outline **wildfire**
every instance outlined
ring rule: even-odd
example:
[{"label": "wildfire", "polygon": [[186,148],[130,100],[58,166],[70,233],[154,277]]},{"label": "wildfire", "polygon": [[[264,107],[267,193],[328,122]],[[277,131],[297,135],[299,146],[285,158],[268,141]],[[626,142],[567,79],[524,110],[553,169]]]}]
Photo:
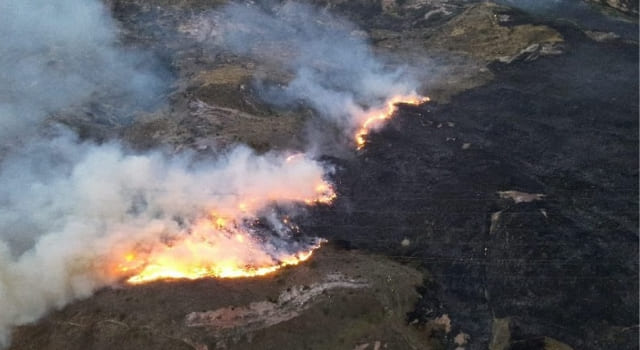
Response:
[{"label": "wildfire", "polygon": [[[190,259],[183,257],[180,252],[181,248],[168,247],[148,260],[143,260],[144,267],[126,281],[131,284],[140,284],[157,280],[168,279],[188,279],[193,280],[207,277],[226,278],[233,278],[263,276],[276,271],[286,266],[296,265],[309,259],[315,250],[320,247],[320,242],[312,246],[307,250],[277,258],[261,256],[253,263],[248,263],[240,258],[228,259],[218,259],[211,257],[198,256],[199,254],[208,253],[217,249],[208,243],[189,241],[184,243],[192,253],[198,254]],[[256,242],[252,242],[241,236],[237,236],[238,243],[248,243],[250,251],[256,252],[253,246]],[[121,272],[131,271],[130,267],[123,264],[119,267]]]},{"label": "wildfire", "polygon": [[[282,247],[264,238],[257,223],[260,211],[269,207],[269,203],[295,202],[310,205],[331,203],[337,196],[331,184],[317,177],[315,181],[299,183],[295,186],[264,186],[257,188],[256,195],[240,198],[231,205],[212,212],[190,226],[188,230],[165,240],[144,244],[129,251],[121,252],[114,266],[116,276],[124,277],[131,284],[139,284],[162,279],[196,279],[208,277],[229,278],[250,277],[267,275],[287,266],[298,264],[309,259],[323,241],[318,241],[311,243]],[[416,94],[394,96],[388,99],[382,107],[366,110],[360,115],[354,116],[360,125],[355,134],[355,138],[358,150],[365,146],[367,135],[392,117],[401,103],[415,105],[429,101],[429,97],[423,97]],[[304,164],[308,160],[303,152],[281,159],[289,174],[305,174]],[[299,229],[286,215],[277,222],[271,222],[272,229],[295,232]],[[297,180],[301,176],[293,175],[284,185]]]},{"label": "wildfire", "polygon": [[322,183],[318,185],[317,184],[316,188],[317,197],[312,199],[305,199],[304,201],[307,205],[311,205],[315,203],[330,204],[337,196],[337,195],[331,186],[326,183]]},{"label": "wildfire", "polygon": [[403,104],[418,105],[422,103],[430,101],[430,97],[424,97],[414,93],[406,95],[399,95],[388,98],[383,107],[370,110],[365,112],[363,116],[358,119],[362,120],[361,125],[355,134],[356,145],[358,150],[362,149],[366,143],[366,137],[371,131],[380,127],[393,116],[397,109],[397,104]]},{"label": "wildfire", "polygon": [[[192,232],[181,240],[165,244],[156,244],[149,250],[133,251],[125,253],[116,267],[116,274],[128,276],[127,282],[131,284],[139,284],[164,279],[196,279],[208,277],[232,278],[262,276],[273,272],[285,266],[296,265],[309,259],[324,241],[320,240],[304,246],[303,250],[293,253],[283,253],[265,248],[264,243],[252,235],[246,223],[240,223],[231,220],[211,217],[196,224]],[[283,223],[289,224],[286,218]]]},{"label": "wildfire", "polygon": [[[238,203],[237,208],[211,212],[191,226],[188,232],[183,232],[162,242],[155,241],[122,254],[116,260],[114,268],[115,275],[125,277],[128,284],[138,284],[165,279],[198,279],[207,277],[228,278],[252,277],[266,275],[286,266],[296,265],[309,259],[323,241],[319,240],[305,244],[299,244],[293,247],[278,247],[280,241],[272,242],[264,239],[260,234],[260,225],[255,213],[264,205],[264,201],[258,198],[248,198]],[[291,202],[300,202],[309,205],[330,203],[337,196],[329,183],[323,181],[312,188],[313,196],[309,198],[282,192],[279,197],[269,193],[267,200]],[[289,232],[297,232],[298,228],[287,215],[278,220],[279,229]],[[296,161],[292,159],[286,162]]]}]

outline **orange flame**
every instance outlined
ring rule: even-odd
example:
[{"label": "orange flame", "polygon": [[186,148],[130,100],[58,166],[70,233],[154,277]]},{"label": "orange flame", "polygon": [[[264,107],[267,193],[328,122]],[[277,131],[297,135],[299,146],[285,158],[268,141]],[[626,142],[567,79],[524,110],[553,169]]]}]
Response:
[{"label": "orange flame", "polygon": [[[268,201],[285,202],[300,202],[308,205],[321,204],[330,204],[337,196],[332,186],[323,180],[301,192],[294,189],[281,188],[272,192],[270,188],[258,198],[241,198],[230,208],[219,211],[211,211],[207,217],[194,224],[188,232],[178,237],[173,237],[168,242],[155,242],[143,248],[121,252],[114,265],[114,274],[132,284],[138,284],[165,279],[196,279],[208,277],[229,278],[263,276],[274,272],[286,266],[296,265],[309,259],[323,241],[307,246],[302,250],[294,253],[283,253],[275,248],[270,248],[261,241],[243,224],[238,224],[246,219],[255,217],[255,213],[265,206]],[[413,94],[400,95],[389,98],[382,107],[368,110],[356,117],[360,125],[355,134],[357,148],[361,149],[365,145],[367,135],[373,130],[379,128],[392,117],[400,103],[416,105],[429,101],[429,98]],[[291,155],[283,161],[289,166],[294,166],[306,156],[300,153]],[[298,229],[286,216],[280,223],[292,230]]]},{"label": "orange flame", "polygon": [[424,97],[413,93],[406,95],[397,95],[387,99],[383,107],[370,110],[365,112],[361,118],[362,122],[355,134],[356,145],[358,150],[362,149],[366,143],[366,137],[371,131],[380,127],[388,120],[392,117],[397,110],[397,104],[403,104],[418,105],[430,101],[430,97]]},{"label": "orange flame", "polygon": [[[252,214],[246,214],[254,202],[259,206],[256,199],[250,198],[238,203],[238,212],[226,214],[213,211],[206,217],[195,223],[188,232],[166,242],[154,242],[143,248],[127,251],[118,258],[113,269],[116,276],[125,277],[128,284],[140,284],[163,279],[196,279],[208,277],[232,278],[262,276],[276,271],[286,266],[296,265],[309,259],[323,241],[307,245],[300,251],[293,253],[284,253],[274,248],[270,253],[268,247],[248,230],[250,225],[245,219],[252,218]],[[329,183],[322,182],[315,186],[313,198],[298,197],[291,194],[283,194],[279,200],[305,203],[309,205],[318,204],[329,204],[337,196]],[[294,231],[298,229],[287,216],[280,221],[285,226]]]},{"label": "orange flame", "polygon": [[[173,246],[165,246],[153,254],[138,261],[127,261],[127,257],[134,253],[130,253],[125,256],[125,262],[118,266],[119,272],[124,273],[136,271],[135,275],[128,277],[127,282],[131,284],[140,284],[158,280],[173,279],[188,279],[192,280],[209,277],[228,278],[253,277],[266,275],[287,266],[296,265],[309,259],[322,242],[313,245],[308,250],[275,258],[269,256],[262,252],[262,247],[257,247],[258,242],[252,241],[249,237],[239,234],[234,237],[239,244],[247,243],[249,252],[258,253],[258,256],[251,257],[256,261],[250,262],[243,261],[242,257],[234,257],[222,258],[204,255],[211,253],[219,253],[214,245],[207,242],[191,239],[181,242],[179,247]],[[185,249],[193,255],[183,256]]]}]

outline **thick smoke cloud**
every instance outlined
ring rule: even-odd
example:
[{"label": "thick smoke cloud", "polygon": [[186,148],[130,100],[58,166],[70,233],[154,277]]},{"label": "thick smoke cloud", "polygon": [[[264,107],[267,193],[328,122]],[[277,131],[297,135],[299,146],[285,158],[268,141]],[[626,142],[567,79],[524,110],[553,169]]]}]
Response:
[{"label": "thick smoke cloud", "polygon": [[[60,307],[74,299],[88,296],[96,289],[120,280],[125,276],[114,272],[113,260],[132,250],[144,248],[147,253],[168,240],[191,235],[190,227],[213,210],[235,220],[264,215],[261,211],[274,201],[288,202],[314,197],[325,170],[318,162],[302,157],[290,162],[277,154],[256,155],[246,148],[239,147],[208,161],[196,161],[188,155],[169,157],[160,152],[136,154],[115,142],[100,144],[80,140],[70,131],[47,122],[49,116],[62,108],[110,98],[131,109],[149,103],[163,86],[162,80],[144,55],[123,48],[118,42],[118,29],[101,3],[96,0],[8,0],[0,2],[0,110],[0,274],[0,349],[9,343],[11,327],[34,321],[52,308]],[[268,247],[218,241],[217,257],[224,258],[230,256],[248,262],[269,259],[279,252],[278,240],[274,239]],[[239,200],[251,197],[248,208],[238,212]]]},{"label": "thick smoke cloud", "polygon": [[285,2],[280,5],[266,9],[255,5],[231,4],[216,14],[218,25],[216,42],[224,48],[239,54],[253,56],[259,59],[274,60],[294,73],[296,77],[283,88],[264,85],[261,90],[266,101],[276,104],[287,105],[302,101],[311,106],[322,116],[328,118],[349,133],[359,121],[358,116],[362,115],[366,107],[375,106],[390,96],[411,93],[418,87],[417,83],[407,75],[404,69],[387,65],[374,55],[361,32],[349,23],[326,12],[296,2]]},{"label": "thick smoke cloud", "polygon": [[161,87],[159,78],[149,70],[139,68],[145,56],[118,47],[116,26],[100,2],[91,0],[8,0],[0,2],[0,99],[0,163],[0,348],[8,344],[10,327],[32,321],[52,307],[59,307],[74,298],[87,295],[97,287],[110,281],[95,270],[96,258],[106,253],[125,231],[112,226],[126,222],[122,208],[128,198],[121,197],[127,192],[117,181],[123,164],[144,163],[144,158],[131,158],[127,161],[114,145],[98,146],[79,143],[69,131],[58,130],[55,138],[42,137],[43,122],[56,110],[85,102],[90,98],[99,99],[111,96],[123,104],[148,103]]},{"label": "thick smoke cloud", "polygon": [[[46,312],[126,277],[113,266],[130,251],[151,255],[155,249],[176,259],[194,255],[192,250],[161,251],[166,243],[181,239],[197,239],[202,219],[213,212],[238,222],[264,216],[282,236],[259,244],[238,242],[237,237],[218,235],[215,242],[199,252],[204,264],[227,258],[258,265],[289,249],[295,249],[269,208],[274,201],[281,205],[318,197],[318,185],[329,170],[304,155],[291,160],[280,154],[257,155],[241,146],[206,161],[186,154],[169,156],[161,152],[135,153],[114,141],[102,144],[79,140],[71,131],[45,123],[48,117],[60,109],[110,97],[131,109],[152,101],[164,82],[147,61],[148,56],[125,49],[118,42],[118,27],[98,0],[7,0],[0,3],[0,126],[0,348],[8,344],[11,327],[36,320]],[[306,6],[288,2],[270,9],[232,4],[217,13],[216,27],[218,43],[234,52],[275,61],[294,73],[294,78],[283,88],[264,83],[261,90],[266,100],[285,106],[303,102],[350,134],[370,108],[378,107],[391,95],[411,93],[417,86],[401,69],[392,69],[375,57],[366,43],[351,24]]]},{"label": "thick smoke cloud", "polygon": [[[303,158],[289,163],[283,156],[272,154],[258,156],[246,148],[238,148],[212,162],[195,162],[187,156],[168,158],[159,152],[140,155],[128,154],[117,144],[80,144],[71,137],[60,137],[48,142],[32,144],[24,151],[12,154],[5,162],[0,173],[0,238],[0,339],[6,343],[9,327],[35,320],[52,307],[59,307],[76,298],[89,296],[95,289],[117,281],[122,275],[114,273],[113,262],[135,248],[162,247],[161,242],[191,235],[190,229],[206,214],[214,210],[236,220],[253,217],[274,198],[295,200],[314,197],[314,184],[321,181],[324,171],[320,164]],[[203,261],[233,258],[241,261],[263,263],[278,253],[278,245],[268,247],[240,244],[231,237],[220,236],[202,256]],[[251,206],[242,213],[237,210],[239,202],[246,198],[253,198]],[[194,255],[192,249],[179,254]]]},{"label": "thick smoke cloud", "polygon": [[0,47],[0,139],[4,145],[36,130],[34,124],[44,119],[52,112],[60,108],[80,103],[97,94],[102,98],[109,94],[118,99],[118,104],[148,103],[162,85],[157,75],[151,73],[148,56],[118,48],[117,27],[100,1],[92,0],[5,0],[0,3],[0,36],[2,40]]}]

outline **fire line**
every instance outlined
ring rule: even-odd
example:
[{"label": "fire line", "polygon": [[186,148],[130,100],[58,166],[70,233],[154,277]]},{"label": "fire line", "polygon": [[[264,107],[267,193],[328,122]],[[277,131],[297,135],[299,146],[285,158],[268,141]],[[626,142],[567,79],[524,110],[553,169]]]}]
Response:
[{"label": "fire line", "polygon": [[392,118],[398,108],[397,105],[401,104],[418,105],[430,101],[430,97],[425,97],[412,93],[413,94],[395,96],[388,99],[383,107],[370,110],[364,113],[364,117],[359,118],[363,120],[355,135],[356,146],[358,150],[362,149],[366,143],[366,138],[371,131],[378,129],[387,121]]},{"label": "fire line", "polygon": [[[226,215],[214,212],[196,223],[189,234],[182,236],[168,244],[156,242],[140,251],[124,251],[115,267],[116,274],[125,277],[128,284],[138,284],[167,279],[197,279],[209,277],[222,278],[235,278],[264,276],[287,266],[297,265],[309,259],[325,240],[320,240],[295,253],[284,253],[267,249],[265,243],[253,236],[250,230],[240,218],[252,217],[264,205],[264,201],[258,201],[254,198],[246,198],[238,202],[236,210]],[[366,139],[370,132],[381,128],[396,112],[399,104],[419,105],[431,99],[413,93],[394,96],[386,100],[383,106],[364,111],[359,115],[354,116],[359,126],[354,135],[357,150],[362,149],[366,144]],[[324,180],[313,187],[314,196],[310,198],[274,195],[267,200],[275,202],[296,202],[308,205],[330,204],[337,196],[331,184]],[[304,158],[305,154],[299,153],[287,157],[284,161],[288,164]],[[291,229],[298,229],[287,217],[280,219],[280,224]]]}]

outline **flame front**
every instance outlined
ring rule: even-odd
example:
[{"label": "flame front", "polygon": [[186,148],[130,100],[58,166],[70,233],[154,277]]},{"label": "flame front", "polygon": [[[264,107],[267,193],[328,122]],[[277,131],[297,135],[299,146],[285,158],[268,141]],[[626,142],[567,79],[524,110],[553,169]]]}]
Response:
[{"label": "flame front", "polygon": [[[242,196],[198,220],[183,232],[159,241],[142,243],[133,248],[116,254],[112,270],[116,276],[124,277],[131,284],[139,284],[164,279],[196,279],[208,277],[229,278],[250,277],[267,275],[287,266],[298,264],[309,259],[323,241],[318,241],[284,249],[256,234],[256,225],[258,214],[272,203],[303,203],[307,205],[330,204],[337,196],[331,184],[308,172],[305,164],[310,160],[300,153],[283,158],[281,165],[284,174],[289,174],[290,178],[258,187],[248,184],[250,195]],[[429,101],[429,98],[413,94],[394,96],[386,100],[382,107],[365,110],[353,116],[358,126],[354,136],[358,150],[365,146],[367,135],[373,130],[379,128],[395,114],[398,104],[416,105]],[[276,226],[293,232],[298,229],[287,216],[277,220]],[[299,181],[302,176],[311,176],[306,181]]]},{"label": "flame front", "polygon": [[413,93],[405,95],[397,95],[387,99],[383,107],[373,109],[363,112],[362,116],[358,117],[360,121],[359,125],[360,125],[355,134],[356,146],[358,150],[362,149],[366,143],[366,137],[371,131],[379,128],[388,120],[392,117],[397,110],[397,104],[403,104],[418,105],[430,101],[429,97],[425,97]]},{"label": "flame front", "polygon": [[266,275],[286,266],[296,265],[309,259],[315,249],[319,248],[322,241],[318,241],[306,250],[282,256],[272,256],[266,253],[260,242],[242,233],[238,233],[228,236],[220,231],[216,233],[208,232],[208,239],[201,236],[191,237],[173,246],[166,245],[161,247],[157,247],[151,254],[135,257],[135,253],[125,254],[124,261],[117,267],[122,274],[132,271],[136,272],[126,280],[131,284],[138,284],[165,279],[198,279],[207,277],[228,278],[253,277]]},{"label": "flame front", "polygon": [[[151,247],[125,252],[115,268],[116,275],[127,276],[127,283],[137,284],[164,279],[196,279],[208,277],[229,278],[262,276],[273,272],[285,266],[296,265],[310,258],[314,250],[320,247],[322,240],[317,240],[311,244],[304,245],[303,249],[294,253],[284,253],[275,247],[270,247],[251,233],[249,223],[239,223],[233,219],[220,217],[212,213],[211,217],[202,220],[193,227],[190,233],[177,240],[170,240],[164,243],[155,243]],[[298,228],[285,217],[281,222],[294,230]]]},{"label": "flame front", "polygon": [[273,204],[288,206],[298,204],[311,205],[330,204],[337,196],[331,184],[323,179],[324,169],[317,163],[309,159],[302,153],[277,160],[267,166],[278,173],[270,179],[262,178],[262,184],[249,183],[242,186],[240,191],[235,191],[233,196],[223,195],[221,202],[211,202],[216,208],[194,219],[136,241],[114,251],[108,263],[108,269],[115,279],[124,279],[131,284],[138,284],[165,279],[196,279],[208,277],[231,278],[261,276],[274,272],[283,267],[298,264],[310,258],[314,250],[320,247],[322,240],[317,239],[303,243],[289,239],[300,230],[287,216],[277,211]]}]

